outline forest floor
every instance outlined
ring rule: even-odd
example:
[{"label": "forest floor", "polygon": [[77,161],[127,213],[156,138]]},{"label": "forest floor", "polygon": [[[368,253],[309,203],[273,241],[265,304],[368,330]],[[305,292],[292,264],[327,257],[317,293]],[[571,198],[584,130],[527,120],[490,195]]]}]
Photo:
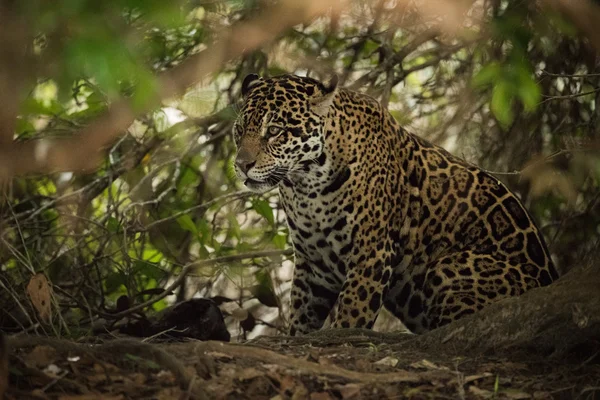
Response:
[{"label": "forest floor", "polygon": [[126,339],[87,344],[31,336],[10,338],[9,376],[10,382],[5,399],[59,399],[63,400],[120,399],[304,399],[318,400],[341,399],[438,399],[591,399],[600,397],[600,362],[598,354],[571,353],[558,357],[546,356],[521,350],[464,356],[426,348],[418,349],[380,338],[356,334],[333,339],[274,337],[262,337],[244,344],[214,342],[147,343]]}]

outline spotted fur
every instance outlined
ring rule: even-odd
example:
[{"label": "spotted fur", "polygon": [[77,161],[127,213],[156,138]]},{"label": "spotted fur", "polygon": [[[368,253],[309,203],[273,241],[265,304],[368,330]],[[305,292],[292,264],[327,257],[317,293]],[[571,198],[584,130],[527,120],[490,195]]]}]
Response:
[{"label": "spotted fur", "polygon": [[477,311],[489,304],[509,296],[517,296],[529,289],[550,284],[558,276],[539,230],[516,196],[494,177],[401,128],[389,113],[374,99],[364,94],[337,88],[335,80],[327,84],[308,78],[289,75],[265,79],[250,74],[243,83],[244,104],[233,131],[237,147],[236,168],[238,176],[251,189],[262,192],[278,187],[287,218],[295,254],[295,269],[291,298],[291,334],[303,334],[321,328],[325,322],[331,327],[372,327],[383,305],[401,320],[411,331],[418,333],[430,330]]}]

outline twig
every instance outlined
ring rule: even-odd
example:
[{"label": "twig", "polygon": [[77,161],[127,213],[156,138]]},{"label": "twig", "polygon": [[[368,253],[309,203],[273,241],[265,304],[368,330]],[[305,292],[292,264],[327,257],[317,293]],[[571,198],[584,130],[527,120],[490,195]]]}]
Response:
[{"label": "twig", "polygon": [[286,250],[273,250],[259,251],[228,256],[221,257],[213,259],[197,261],[189,264],[185,266],[177,277],[162,293],[147,301],[134,306],[126,310],[114,314],[101,312],[97,313],[105,318],[115,319],[119,319],[141,310],[149,306],[166,297],[177,288],[188,274],[195,269],[211,266],[222,263],[247,259],[278,256],[290,256],[293,252],[291,248]]},{"label": "twig", "polygon": [[600,88],[596,88],[596,89],[586,92],[568,95],[561,95],[553,96],[543,95],[544,98],[546,99],[537,104],[541,104],[552,100],[562,100],[571,99],[588,95],[596,93],[600,91]]},{"label": "twig", "polygon": [[516,170],[511,172],[495,171],[487,170],[483,168],[478,167],[483,171],[489,174],[496,175],[520,175],[527,170],[549,161],[553,158],[557,157],[563,154],[576,152],[579,151],[586,151],[583,149],[577,149],[571,150],[561,149],[547,156],[540,160],[538,160],[531,164],[520,170]]},{"label": "twig", "polygon": [[60,381],[63,378],[67,375],[68,375],[69,372],[65,370],[59,375],[39,390],[43,393]]},{"label": "twig", "polygon": [[153,227],[162,223],[176,219],[181,216],[185,215],[195,210],[202,209],[207,209],[220,202],[226,200],[233,198],[237,198],[241,199],[253,195],[253,193],[249,191],[239,191],[237,192],[229,193],[215,198],[212,200],[202,204],[191,207],[185,210],[181,211],[159,220],[154,221],[148,225],[144,226],[142,230],[146,231]]},{"label": "twig", "polygon": [[359,78],[348,87],[351,89],[357,89],[376,78],[377,76],[399,64],[410,54],[423,44],[439,35],[440,31],[436,28],[432,28],[423,32],[412,41],[375,68]]},{"label": "twig", "polygon": [[545,70],[540,70],[541,74],[554,77],[575,78],[600,77],[600,73],[577,74],[566,74],[552,73]]}]

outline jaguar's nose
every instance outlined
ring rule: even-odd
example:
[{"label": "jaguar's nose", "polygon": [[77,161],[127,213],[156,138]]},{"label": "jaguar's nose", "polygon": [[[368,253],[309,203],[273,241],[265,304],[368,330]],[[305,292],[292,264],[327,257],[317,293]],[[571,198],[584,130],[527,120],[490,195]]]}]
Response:
[{"label": "jaguar's nose", "polygon": [[256,164],[256,160],[248,160],[238,157],[235,162],[238,168],[245,174]]}]

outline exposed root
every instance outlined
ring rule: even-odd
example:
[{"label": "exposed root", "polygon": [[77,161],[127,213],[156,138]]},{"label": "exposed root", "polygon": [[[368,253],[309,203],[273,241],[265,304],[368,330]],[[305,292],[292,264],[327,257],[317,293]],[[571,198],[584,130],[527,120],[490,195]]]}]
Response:
[{"label": "exposed root", "polygon": [[231,344],[210,341],[199,343],[196,347],[196,351],[202,353],[213,352],[224,353],[236,358],[249,358],[261,361],[266,364],[274,364],[292,369],[304,374],[323,376],[332,376],[346,379],[350,381],[365,383],[386,382],[408,382],[415,383],[424,381],[426,376],[407,371],[402,371],[390,373],[369,373],[353,371],[342,368],[335,365],[324,365],[309,361],[277,353],[269,350],[243,345]]}]

